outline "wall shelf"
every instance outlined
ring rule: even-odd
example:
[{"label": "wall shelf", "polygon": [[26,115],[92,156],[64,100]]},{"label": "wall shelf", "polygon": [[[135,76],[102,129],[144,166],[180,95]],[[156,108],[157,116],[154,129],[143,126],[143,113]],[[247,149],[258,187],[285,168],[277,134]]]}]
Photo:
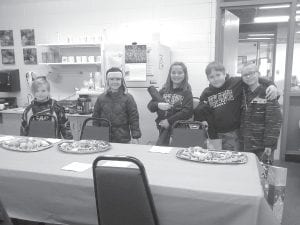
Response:
[{"label": "wall shelf", "polygon": [[101,65],[101,62],[93,62],[95,63],[91,62],[86,62],[88,63],[39,63],[39,65],[43,65],[56,66],[65,66],[72,65],[70,66],[77,65],[94,65],[98,66]]},{"label": "wall shelf", "polygon": [[100,47],[102,45],[99,43],[54,43],[50,44],[38,44],[38,46],[45,47],[49,47],[66,48],[70,48],[87,47],[92,47],[92,48],[96,47]]}]

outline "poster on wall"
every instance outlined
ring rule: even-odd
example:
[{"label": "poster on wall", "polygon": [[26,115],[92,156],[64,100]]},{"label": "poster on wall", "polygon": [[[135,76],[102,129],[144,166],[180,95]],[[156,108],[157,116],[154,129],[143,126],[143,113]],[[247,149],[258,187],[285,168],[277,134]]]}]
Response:
[{"label": "poster on wall", "polygon": [[11,65],[11,64],[15,64],[15,58],[14,49],[1,49],[2,60],[2,64]]},{"label": "poster on wall", "polygon": [[35,40],[34,29],[22,29],[21,32],[21,38],[22,46],[31,46],[35,45]]},{"label": "poster on wall", "polygon": [[125,63],[146,63],[147,61],[147,52],[146,45],[125,45]]},{"label": "poster on wall", "polygon": [[24,60],[24,64],[28,65],[37,64],[37,52],[36,48],[23,48],[23,54]]},{"label": "poster on wall", "polygon": [[[132,45],[125,45],[125,80],[128,81],[138,82],[147,80],[146,76],[147,60],[147,46],[145,45],[138,45],[134,44]],[[130,86],[129,82],[128,85]]]},{"label": "poster on wall", "polygon": [[3,46],[13,46],[14,44],[13,35],[13,31],[11,30],[0,30],[0,45]]}]

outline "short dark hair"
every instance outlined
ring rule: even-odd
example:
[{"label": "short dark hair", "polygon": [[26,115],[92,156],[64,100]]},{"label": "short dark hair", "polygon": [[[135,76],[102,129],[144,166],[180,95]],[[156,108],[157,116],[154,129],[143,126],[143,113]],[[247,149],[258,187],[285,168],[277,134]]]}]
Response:
[{"label": "short dark hair", "polygon": [[206,66],[205,72],[207,76],[211,74],[212,70],[219,71],[219,72],[223,72],[225,75],[225,67],[223,66],[224,65],[218,62],[214,61],[210,63]]}]

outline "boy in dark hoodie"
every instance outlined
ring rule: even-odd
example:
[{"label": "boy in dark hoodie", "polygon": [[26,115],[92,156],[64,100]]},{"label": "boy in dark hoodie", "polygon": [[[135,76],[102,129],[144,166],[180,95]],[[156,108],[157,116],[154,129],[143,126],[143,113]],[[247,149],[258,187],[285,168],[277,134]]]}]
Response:
[{"label": "boy in dark hoodie", "polygon": [[[218,138],[222,139],[222,149],[227,150],[233,150],[237,151],[241,150],[239,144],[239,131],[241,119],[242,93],[242,77],[226,77],[225,68],[221,63],[213,62],[208,64],[205,71],[210,85],[202,93],[200,97],[200,102],[204,103],[209,105],[212,110],[214,120],[214,124],[208,124],[214,126],[217,133]],[[277,95],[277,89],[272,82],[264,79],[259,78],[259,82],[266,86],[270,86],[266,90],[266,97],[269,99],[276,99]],[[193,113],[197,114],[199,110],[198,106]]]},{"label": "boy in dark hoodie", "polygon": [[168,146],[170,141],[171,128],[174,123],[179,120],[186,120],[192,117],[193,111],[193,98],[190,86],[188,82],[188,75],[187,68],[184,63],[180,62],[174,62],[170,67],[168,76],[166,82],[164,86],[159,92],[162,97],[164,101],[159,101],[153,98],[148,104],[148,109],[152,112],[157,112],[157,116],[156,123],[159,130],[159,137],[156,145]]}]

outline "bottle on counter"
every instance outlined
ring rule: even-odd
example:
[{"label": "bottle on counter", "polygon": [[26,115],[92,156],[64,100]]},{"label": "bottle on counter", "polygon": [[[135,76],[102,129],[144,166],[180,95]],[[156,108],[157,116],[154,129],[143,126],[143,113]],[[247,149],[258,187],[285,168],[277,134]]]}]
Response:
[{"label": "bottle on counter", "polygon": [[265,148],[265,151],[264,152],[266,156],[266,160],[265,158],[264,163],[268,165],[272,165],[273,164],[272,157],[272,152],[271,148]]}]

